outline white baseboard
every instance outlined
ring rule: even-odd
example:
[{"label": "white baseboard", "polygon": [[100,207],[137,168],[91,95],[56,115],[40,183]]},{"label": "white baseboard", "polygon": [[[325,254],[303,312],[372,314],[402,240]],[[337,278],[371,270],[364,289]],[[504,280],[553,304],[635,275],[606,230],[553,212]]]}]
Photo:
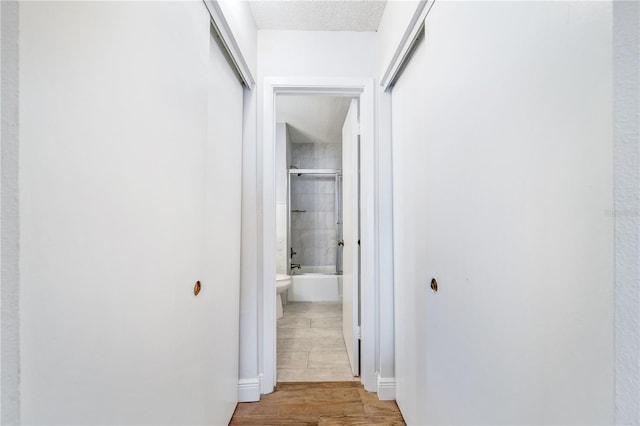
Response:
[{"label": "white baseboard", "polygon": [[381,377],[377,375],[377,392],[379,400],[396,400],[396,382],[394,377],[386,378]]},{"label": "white baseboard", "polygon": [[261,382],[260,378],[256,377],[257,378],[245,379],[240,379],[238,385],[238,402],[256,402],[260,400],[260,388],[261,390],[260,382]]}]

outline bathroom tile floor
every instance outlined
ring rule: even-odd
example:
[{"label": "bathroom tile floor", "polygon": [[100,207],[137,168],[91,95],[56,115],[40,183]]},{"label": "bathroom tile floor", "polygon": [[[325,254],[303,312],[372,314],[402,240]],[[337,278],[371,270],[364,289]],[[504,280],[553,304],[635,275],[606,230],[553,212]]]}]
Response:
[{"label": "bathroom tile floor", "polygon": [[342,304],[331,302],[290,302],[284,305],[284,316],[277,320],[277,382],[313,382],[336,381],[352,381],[360,379],[353,377],[347,355],[342,333]]}]

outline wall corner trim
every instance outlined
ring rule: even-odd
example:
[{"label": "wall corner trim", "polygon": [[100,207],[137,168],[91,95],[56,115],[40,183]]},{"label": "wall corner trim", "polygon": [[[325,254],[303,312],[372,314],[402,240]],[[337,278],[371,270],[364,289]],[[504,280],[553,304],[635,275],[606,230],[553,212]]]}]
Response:
[{"label": "wall corner trim", "polygon": [[379,400],[396,400],[396,382],[395,377],[383,377],[377,376],[377,392]]},{"label": "wall corner trim", "polygon": [[420,33],[425,24],[425,19],[436,0],[421,0],[416,9],[389,63],[383,75],[380,80],[383,90],[386,91],[392,86],[401,69],[408,58],[414,44],[420,36]]},{"label": "wall corner trim", "polygon": [[272,388],[269,392],[265,392],[264,386],[265,386],[264,378],[264,374],[263,373],[259,373],[258,378],[259,382],[259,386],[260,394],[262,395],[264,394],[273,392],[273,390]]},{"label": "wall corner trim", "polygon": [[244,85],[251,90],[255,84],[255,80],[253,76],[236,39],[231,29],[217,0],[203,0],[204,3],[210,15],[212,23],[220,37],[221,41],[229,56]]},{"label": "wall corner trim", "polygon": [[238,383],[238,402],[256,402],[260,400],[261,380],[260,376],[255,378],[245,379],[240,379]]}]

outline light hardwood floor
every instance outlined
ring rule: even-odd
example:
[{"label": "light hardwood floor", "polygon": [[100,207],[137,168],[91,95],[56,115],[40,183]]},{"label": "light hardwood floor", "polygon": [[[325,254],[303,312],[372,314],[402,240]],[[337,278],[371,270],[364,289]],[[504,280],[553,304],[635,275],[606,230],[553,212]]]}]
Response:
[{"label": "light hardwood floor", "polygon": [[229,425],[316,425],[323,426],[346,425],[386,425],[390,426],[405,425],[404,421],[395,401],[379,401],[376,394],[366,392],[359,382],[316,382],[294,383],[279,383],[273,393],[263,396],[260,402],[248,403],[239,403]]}]

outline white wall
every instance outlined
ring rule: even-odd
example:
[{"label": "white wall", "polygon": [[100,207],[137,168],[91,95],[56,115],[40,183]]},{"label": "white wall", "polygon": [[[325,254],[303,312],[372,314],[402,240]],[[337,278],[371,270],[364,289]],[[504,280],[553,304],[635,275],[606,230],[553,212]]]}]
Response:
[{"label": "white wall", "polygon": [[375,73],[375,44],[376,34],[365,32],[334,32],[312,31],[258,31],[258,71],[259,81],[266,76],[306,76],[373,77]]},{"label": "white wall", "polygon": [[0,93],[1,124],[0,129],[1,149],[0,232],[1,236],[0,243],[1,282],[0,295],[1,302],[0,335],[0,383],[0,424],[18,424],[20,417],[19,372],[19,268],[19,227],[18,158],[19,136],[17,123],[18,117],[18,82],[19,78],[18,67],[18,3],[10,1],[0,2],[0,72],[1,76]]},{"label": "white wall", "polygon": [[[612,132],[612,15],[610,3],[436,2],[427,19],[425,39],[393,89],[394,218],[396,305],[396,369],[398,402],[408,424],[610,424],[614,421],[613,328],[613,220],[609,213],[613,207]],[[432,276],[440,283],[437,295],[428,288]]]},{"label": "white wall", "polygon": [[258,191],[258,182],[255,171],[257,166],[256,150],[257,88],[251,91],[245,90],[244,97],[243,129],[242,208],[241,278],[240,299],[240,352],[239,375],[239,402],[259,401],[260,395],[260,382],[258,368],[258,324],[256,312],[260,312],[258,282],[259,252],[258,235],[257,231],[259,215],[257,209]]},{"label": "white wall", "polygon": [[615,202],[614,206],[616,267],[615,280],[615,301],[616,389],[616,425],[640,424],[640,141],[640,3],[632,1],[614,1],[613,5],[614,113],[614,132]]},{"label": "white wall", "polygon": [[[0,382],[2,381],[3,369],[1,368],[2,364],[2,346],[3,338],[2,340],[3,323],[2,318],[0,313]],[[2,239],[2,199],[0,195],[0,271],[2,271],[2,247],[1,243]],[[3,55],[0,54],[0,117],[2,117],[2,102],[1,102],[3,90],[2,89],[2,59]],[[0,124],[0,187],[2,184],[2,167],[1,163],[2,157],[1,151],[2,145],[2,139],[1,122]],[[0,50],[1,52],[2,32],[2,7],[0,4]],[[0,385],[0,420],[1,422],[3,412],[2,405],[2,388]],[[2,305],[2,293],[1,286],[2,280],[0,280],[0,308]]]},{"label": "white wall", "polygon": [[[26,424],[219,424],[227,422],[237,401],[240,180],[242,89],[214,44],[210,45],[209,18],[203,3],[24,2],[20,4],[20,113],[21,303],[20,307],[22,422]],[[192,294],[195,280],[202,280],[203,290],[197,298]]]},{"label": "white wall", "polygon": [[[257,230],[259,215],[256,204],[257,200],[256,153],[257,87],[252,90],[245,90],[244,96],[243,127],[242,224],[240,316],[239,402],[259,401],[260,387],[258,373],[258,357],[257,352],[258,340],[256,312],[260,310],[258,303],[258,257]],[[257,75],[257,30],[248,2],[235,0],[219,0],[220,7],[254,79]]]},{"label": "white wall", "polygon": [[379,85],[376,90],[377,100],[376,112],[378,121],[377,161],[378,215],[378,227],[379,225],[377,264],[379,277],[378,310],[378,340],[379,352],[375,361],[378,372],[378,398],[386,400],[395,400],[394,306],[393,245],[393,203],[391,113],[391,96],[389,92],[384,92]]}]

